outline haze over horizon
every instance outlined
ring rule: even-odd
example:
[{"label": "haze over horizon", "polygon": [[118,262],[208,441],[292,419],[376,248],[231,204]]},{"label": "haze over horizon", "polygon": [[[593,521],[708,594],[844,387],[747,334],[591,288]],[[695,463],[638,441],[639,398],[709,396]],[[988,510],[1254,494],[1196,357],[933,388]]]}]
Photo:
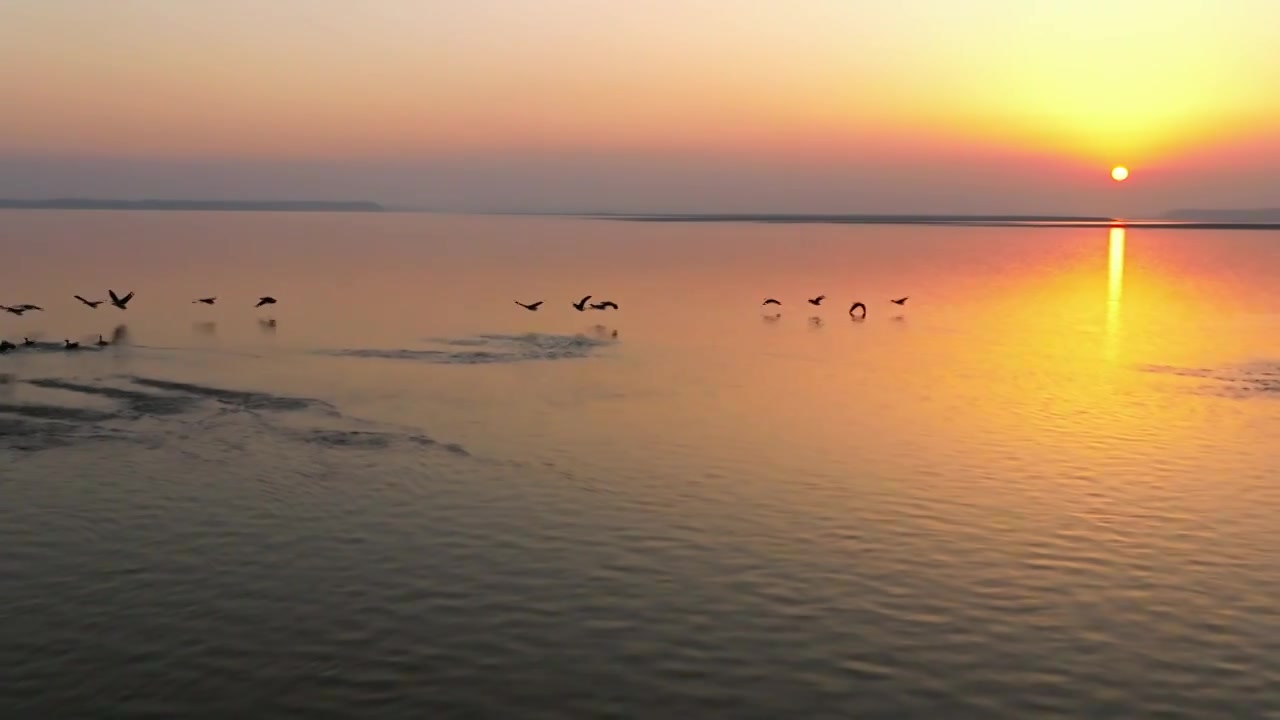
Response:
[{"label": "haze over horizon", "polygon": [[[0,92],[9,100],[0,121],[0,198],[51,197],[358,200],[459,211],[1012,213],[1154,216],[1178,207],[1266,207],[1280,198],[1280,95],[1280,57],[1270,50],[1280,7],[1262,0],[1083,3],[1040,8],[1012,0],[918,0],[891,7],[822,0],[754,4],[660,0],[633,7],[578,0],[449,3],[387,0],[361,8],[332,0],[281,0],[266,6],[239,0],[208,6],[196,2],[48,0],[0,8]],[[1108,179],[1112,165],[1127,165],[1134,174],[1125,184]]]}]

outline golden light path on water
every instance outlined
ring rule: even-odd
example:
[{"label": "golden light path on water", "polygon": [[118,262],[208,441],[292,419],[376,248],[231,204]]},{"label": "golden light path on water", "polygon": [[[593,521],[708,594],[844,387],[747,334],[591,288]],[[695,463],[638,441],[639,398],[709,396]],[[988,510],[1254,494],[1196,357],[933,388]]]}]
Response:
[{"label": "golden light path on water", "polygon": [[1124,226],[1114,226],[1110,229],[1109,238],[1108,286],[1106,321],[1106,346],[1108,360],[1115,360],[1121,323],[1121,314],[1124,280],[1125,248],[1126,232]]}]

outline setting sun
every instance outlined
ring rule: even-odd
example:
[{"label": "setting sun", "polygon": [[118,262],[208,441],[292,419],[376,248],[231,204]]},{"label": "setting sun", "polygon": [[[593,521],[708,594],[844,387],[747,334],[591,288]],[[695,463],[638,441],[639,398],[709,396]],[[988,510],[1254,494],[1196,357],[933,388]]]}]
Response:
[{"label": "setting sun", "polygon": [[1117,166],[1112,169],[1111,174],[1112,179],[1118,182],[1124,181],[1129,177],[1129,172],[1127,168],[1123,166]]}]

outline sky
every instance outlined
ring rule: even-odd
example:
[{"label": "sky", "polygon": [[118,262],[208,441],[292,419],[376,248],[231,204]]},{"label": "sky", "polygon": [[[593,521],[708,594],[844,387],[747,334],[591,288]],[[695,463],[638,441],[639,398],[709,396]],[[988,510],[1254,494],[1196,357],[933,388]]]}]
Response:
[{"label": "sky", "polygon": [[[1280,5],[1272,0],[694,0],[365,0],[0,0],[0,198],[51,196],[316,199],[362,199],[441,210],[684,212],[1036,212],[1144,216],[1177,207],[1280,206],[1280,53],[1273,50]],[[1108,179],[1118,163],[1133,171],[1124,185]]]}]

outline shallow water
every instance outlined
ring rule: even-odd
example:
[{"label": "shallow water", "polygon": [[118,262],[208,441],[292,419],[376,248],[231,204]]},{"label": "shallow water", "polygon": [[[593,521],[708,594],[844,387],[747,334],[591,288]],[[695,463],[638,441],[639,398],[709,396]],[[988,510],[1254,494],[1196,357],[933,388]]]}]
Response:
[{"label": "shallow water", "polygon": [[[1153,230],[636,223],[586,219],[401,215],[0,212],[0,252],[8,264],[0,303],[38,303],[46,311],[0,317],[0,338],[42,342],[0,357],[0,706],[5,717],[1196,717],[1280,717],[1280,524],[1280,286],[1280,234]],[[71,295],[102,299],[109,287],[138,293],[128,311],[80,306]],[[569,304],[586,294],[618,302],[621,310],[578,313]],[[855,299],[870,305],[865,321],[846,314]],[[84,342],[82,352],[60,350],[63,337]],[[534,314],[511,302],[547,301]],[[264,293],[281,303],[254,310]],[[218,294],[213,308],[189,301]]]}]

